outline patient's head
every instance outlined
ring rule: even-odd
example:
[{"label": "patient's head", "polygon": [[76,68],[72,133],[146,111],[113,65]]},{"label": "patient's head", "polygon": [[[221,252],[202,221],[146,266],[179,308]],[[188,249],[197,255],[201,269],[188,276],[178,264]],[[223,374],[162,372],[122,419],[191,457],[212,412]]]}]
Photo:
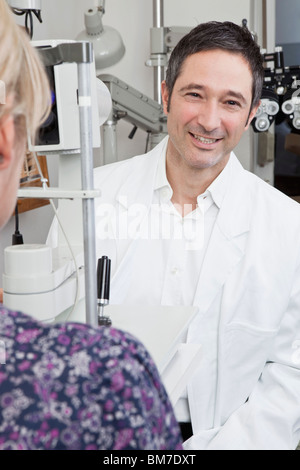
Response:
[{"label": "patient's head", "polygon": [[16,200],[16,193],[18,188],[20,173],[27,145],[27,135],[33,138],[37,129],[48,113],[50,105],[50,94],[47,76],[36,52],[31,45],[26,32],[15,23],[15,19],[5,0],[0,0],[0,202],[0,229],[4,226],[13,211]]}]

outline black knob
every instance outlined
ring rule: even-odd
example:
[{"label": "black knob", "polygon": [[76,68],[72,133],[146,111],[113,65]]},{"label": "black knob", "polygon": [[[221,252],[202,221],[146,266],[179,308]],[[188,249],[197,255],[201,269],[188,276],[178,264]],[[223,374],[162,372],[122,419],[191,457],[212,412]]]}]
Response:
[{"label": "black knob", "polygon": [[97,273],[97,294],[99,303],[108,303],[110,295],[110,278],[111,264],[111,260],[107,256],[103,256],[98,260]]}]

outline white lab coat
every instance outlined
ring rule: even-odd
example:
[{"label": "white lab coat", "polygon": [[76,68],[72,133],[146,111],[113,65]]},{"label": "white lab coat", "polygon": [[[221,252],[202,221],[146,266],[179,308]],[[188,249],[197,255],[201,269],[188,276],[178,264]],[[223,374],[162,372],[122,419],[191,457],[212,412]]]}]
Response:
[{"label": "white lab coat", "polygon": [[[199,309],[199,313],[189,329],[188,342],[197,343],[197,334],[203,320],[207,319],[216,308],[219,312],[217,384],[213,428],[204,431],[201,424],[201,403],[198,397],[198,391],[205,386],[205,378],[199,373],[195,375],[188,388],[188,393],[194,436],[184,444],[186,449],[295,449],[300,439],[300,353],[300,294],[300,206],[254,175],[244,170],[233,153],[233,176],[216,221],[200,275],[194,303]],[[99,215],[104,204],[126,211],[131,204],[137,203],[150,206],[152,198],[158,158],[167,141],[162,142],[146,156],[140,156],[95,170],[95,186],[102,190],[102,197],[97,205],[96,225],[101,232]],[[116,240],[113,235],[110,240],[99,241],[98,253],[111,256],[113,266],[112,287],[112,302],[121,303],[126,291],[135,240]],[[112,236],[116,228],[113,223],[110,228]]]}]

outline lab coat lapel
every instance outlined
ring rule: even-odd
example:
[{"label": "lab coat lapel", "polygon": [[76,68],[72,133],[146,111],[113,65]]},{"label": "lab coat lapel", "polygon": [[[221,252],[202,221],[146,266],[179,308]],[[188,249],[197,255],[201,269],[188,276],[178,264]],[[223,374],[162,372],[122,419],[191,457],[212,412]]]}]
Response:
[{"label": "lab coat lapel", "polygon": [[194,303],[199,309],[200,316],[205,315],[213,301],[221,290],[228,277],[235,267],[243,257],[245,250],[245,245],[250,224],[251,204],[250,198],[247,193],[243,176],[245,171],[240,164],[234,155],[232,155],[233,163],[232,167],[231,182],[226,193],[215,224],[204,260],[194,300]]}]

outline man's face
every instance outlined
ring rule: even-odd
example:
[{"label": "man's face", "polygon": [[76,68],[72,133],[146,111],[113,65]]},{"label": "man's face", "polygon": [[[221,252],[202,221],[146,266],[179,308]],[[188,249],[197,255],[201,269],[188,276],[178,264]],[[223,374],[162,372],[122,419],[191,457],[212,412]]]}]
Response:
[{"label": "man's face", "polygon": [[168,112],[168,90],[163,82],[162,87],[162,94],[165,113],[168,115],[168,130],[170,138],[167,156],[168,161],[181,164],[183,163],[194,169],[215,168],[218,173],[223,169],[227,162],[231,152],[235,147],[256,113],[256,108],[252,110],[249,117],[252,98],[252,76],[250,68],[242,56],[218,49],[196,53],[188,57],[183,64],[181,72],[176,81],[172,93]]}]

